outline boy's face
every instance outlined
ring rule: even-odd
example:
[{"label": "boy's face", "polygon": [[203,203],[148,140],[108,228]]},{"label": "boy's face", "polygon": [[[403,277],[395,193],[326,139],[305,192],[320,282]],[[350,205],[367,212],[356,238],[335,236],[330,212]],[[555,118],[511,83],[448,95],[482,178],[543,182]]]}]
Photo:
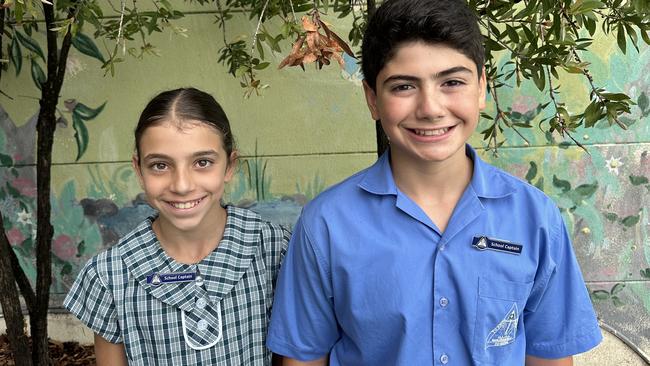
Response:
[{"label": "boy's face", "polygon": [[479,119],[479,111],[485,107],[485,71],[479,79],[475,63],[468,57],[456,50],[443,44],[429,44],[421,42],[411,42],[400,45],[396,53],[385,65],[376,77],[376,92],[364,82],[364,89],[368,105],[373,119],[380,120],[383,128],[390,141],[392,163],[437,163],[457,161],[465,156],[464,145],[475,129]]}]

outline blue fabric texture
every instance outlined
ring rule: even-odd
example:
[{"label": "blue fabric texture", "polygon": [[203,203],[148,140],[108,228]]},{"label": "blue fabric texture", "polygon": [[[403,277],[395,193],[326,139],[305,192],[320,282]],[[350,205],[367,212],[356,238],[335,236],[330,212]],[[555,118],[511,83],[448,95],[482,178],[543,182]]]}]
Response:
[{"label": "blue fabric texture", "polygon": [[[372,166],[325,191],[306,206],[296,226],[279,276],[267,344],[273,352],[305,361],[330,354],[330,365],[523,365],[526,354],[544,358],[558,358],[586,351],[598,344],[602,338],[592,306],[562,218],[556,205],[538,189],[482,161],[470,146],[465,150],[474,163],[473,177],[454,211],[443,234],[416,203],[399,191],[394,182],[387,152]],[[520,255],[511,251],[480,248],[474,244],[484,237],[497,245],[511,243],[521,245]]]}]

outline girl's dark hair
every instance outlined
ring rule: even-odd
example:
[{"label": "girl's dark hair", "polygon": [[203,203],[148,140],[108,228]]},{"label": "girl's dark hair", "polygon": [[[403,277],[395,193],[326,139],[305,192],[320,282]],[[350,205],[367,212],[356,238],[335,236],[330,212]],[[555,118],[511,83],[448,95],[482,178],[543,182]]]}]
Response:
[{"label": "girl's dark hair", "polygon": [[228,118],[220,105],[210,94],[194,88],[180,88],[163,92],[154,97],[147,105],[142,112],[134,132],[136,153],[139,158],[140,151],[140,140],[145,130],[150,127],[158,125],[164,122],[172,121],[179,124],[179,128],[185,122],[199,122],[204,123],[213,128],[222,136],[223,144],[228,158],[234,150],[234,141]]},{"label": "girl's dark hair", "polygon": [[478,76],[481,76],[484,60],[484,54],[483,37],[480,32],[476,15],[468,6],[465,0],[386,0],[371,18],[365,31],[362,46],[362,70],[366,83],[375,91],[377,76],[404,43],[421,41],[430,44],[444,44],[458,51],[468,57],[476,64]]}]

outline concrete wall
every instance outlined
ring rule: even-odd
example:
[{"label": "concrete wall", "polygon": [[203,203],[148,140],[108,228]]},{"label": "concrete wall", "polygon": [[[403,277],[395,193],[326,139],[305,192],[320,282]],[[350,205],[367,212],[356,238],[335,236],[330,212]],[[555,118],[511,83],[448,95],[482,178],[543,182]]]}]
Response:
[{"label": "concrete wall", "polygon": [[[59,108],[66,122],[56,130],[53,173],[54,275],[52,309],[56,309],[79,269],[89,257],[112,244],[150,210],[138,196],[140,192],[129,164],[133,147],[132,130],[143,105],[159,91],[180,86],[194,86],[212,93],[228,113],[243,160],[236,179],[228,188],[228,201],[255,209],[271,220],[292,225],[303,204],[324,188],[371,164],[376,158],[374,125],[365,106],[358,68],[352,59],[342,71],[335,65],[321,71],[293,69],[278,71],[272,66],[259,75],[272,86],[260,97],[243,98],[239,82],[228,75],[225,68],[216,62],[221,36],[212,14],[190,13],[178,23],[188,29],[188,39],[166,33],[152,36],[151,43],[157,47],[162,57],[148,56],[141,60],[129,58],[118,66],[116,77],[105,76],[97,61],[72,50]],[[599,121],[597,128],[577,131],[574,135],[590,152],[563,144],[560,136],[546,136],[536,128],[522,130],[530,145],[509,131],[497,158],[490,153],[481,153],[486,159],[542,188],[562,207],[589,290],[601,321],[629,340],[633,348],[650,355],[650,137],[648,97],[650,93],[650,47],[622,54],[615,49],[615,40],[598,39],[597,53],[588,58],[597,84],[613,91],[623,90],[638,102],[626,119],[630,127],[627,132]],[[35,275],[31,243],[35,228],[34,125],[39,93],[25,69],[18,78],[4,73],[0,88],[15,98],[11,100],[0,96],[0,153],[13,157],[16,167],[0,166],[0,205],[10,240],[32,279]],[[540,107],[547,99],[531,84],[526,83],[499,97],[501,102],[534,126],[551,111]],[[69,109],[76,101],[93,108],[106,104],[99,116],[87,124],[91,141],[81,161],[75,161],[76,145]],[[587,82],[577,78],[566,78],[561,81],[567,88],[560,97],[578,107],[587,104]],[[229,38],[253,33],[256,23],[237,17],[227,34]],[[340,34],[347,34],[347,22],[332,20]],[[477,148],[486,146],[477,134],[470,142]],[[270,61],[276,66],[285,55],[272,55]]]}]

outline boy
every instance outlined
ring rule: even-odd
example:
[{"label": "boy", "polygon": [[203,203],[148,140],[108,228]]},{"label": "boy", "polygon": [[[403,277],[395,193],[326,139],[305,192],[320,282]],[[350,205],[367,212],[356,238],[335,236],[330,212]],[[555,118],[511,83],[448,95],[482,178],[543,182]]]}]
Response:
[{"label": "boy", "polygon": [[322,193],[305,207],[293,234],[279,278],[267,344],[272,351],[285,357],[285,365],[472,365],[572,365],[571,355],[589,350],[600,342],[601,334],[561,216],[555,204],[539,190],[483,162],[466,142],[477,126],[480,110],[485,107],[486,78],[483,66],[484,50],[476,19],[463,0],[388,0],[380,7],[368,25],[361,48],[366,100],[373,119],[380,120],[391,147],[374,165]]}]

